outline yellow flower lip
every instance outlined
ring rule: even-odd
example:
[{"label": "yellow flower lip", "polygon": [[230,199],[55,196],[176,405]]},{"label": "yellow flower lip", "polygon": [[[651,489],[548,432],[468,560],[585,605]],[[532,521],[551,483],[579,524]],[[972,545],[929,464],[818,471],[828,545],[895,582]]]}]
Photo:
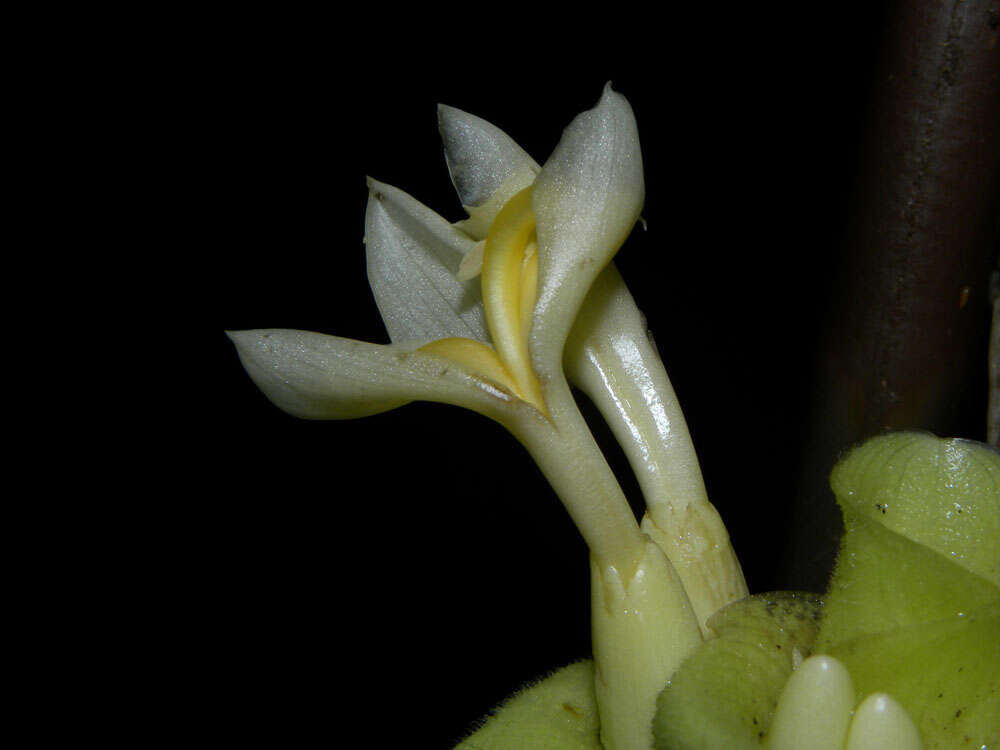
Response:
[{"label": "yellow flower lip", "polygon": [[432,342],[420,350],[456,361],[508,390],[546,415],[547,411],[538,381],[531,364],[528,343],[537,291],[538,261],[535,219],[531,206],[531,188],[527,187],[513,196],[503,207],[491,225],[483,248],[482,273],[483,302],[488,326],[495,349],[471,339],[447,338]]},{"label": "yellow flower lip", "polygon": [[538,382],[531,365],[528,343],[537,287],[538,262],[534,215],[531,208],[531,187],[516,194],[506,203],[491,226],[484,250],[482,277],[483,296],[488,326],[499,355],[518,386],[521,397],[544,412],[544,404]]}]

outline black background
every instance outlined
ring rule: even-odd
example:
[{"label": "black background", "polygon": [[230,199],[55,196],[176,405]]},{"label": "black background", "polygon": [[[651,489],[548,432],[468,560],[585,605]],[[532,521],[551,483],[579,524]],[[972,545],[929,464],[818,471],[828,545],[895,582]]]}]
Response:
[{"label": "black background", "polygon": [[[152,511],[167,553],[157,579],[171,602],[164,613],[166,651],[188,678],[175,704],[179,716],[208,719],[212,736],[334,741],[357,729],[375,738],[361,746],[445,748],[522,682],[589,654],[587,549],[529,457],[497,424],[452,407],[423,403],[355,422],[306,422],[288,417],[268,403],[246,376],[223,331],[264,327],[299,328],[384,343],[388,340],[367,284],[362,241],[367,174],[405,190],[452,221],[463,217],[448,177],[436,128],[436,103],[443,102],[491,120],[542,163],[571,119],[596,103],[606,80],[629,99],[637,117],[644,156],[648,231],[638,228],[615,259],[655,335],[698,449],[710,496],[726,522],[753,592],[783,587],[775,561],[803,420],[831,271],[835,266],[884,3],[816,8],[727,4],[660,8],[661,18],[630,5],[569,10],[543,20],[536,9],[425,10],[408,18],[389,8],[371,8],[357,20],[263,15],[203,18],[180,34],[157,80],[165,95],[159,123],[169,220],[161,233],[176,283],[171,308],[187,330],[162,324],[176,369],[166,422],[183,430],[160,451],[163,483],[176,491]],[[635,482],[602,424],[593,426],[631,500],[641,503]]]}]

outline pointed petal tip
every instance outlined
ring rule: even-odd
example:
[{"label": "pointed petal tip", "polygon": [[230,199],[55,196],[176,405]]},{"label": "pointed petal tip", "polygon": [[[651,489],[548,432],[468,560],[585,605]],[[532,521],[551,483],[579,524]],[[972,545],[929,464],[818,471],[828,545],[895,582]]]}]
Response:
[{"label": "pointed petal tip", "polygon": [[621,93],[613,88],[613,83],[609,80],[605,85],[602,91],[601,97],[598,103],[598,107],[609,105],[623,105],[630,108],[631,106],[628,102],[627,98]]},{"label": "pointed petal tip", "polygon": [[275,332],[280,334],[285,332],[275,329],[246,329],[242,330],[228,330],[224,332],[235,347],[245,367],[258,355],[257,351],[259,347],[266,346],[267,341]]},{"label": "pointed petal tip", "polygon": [[[532,182],[539,169],[538,165],[502,130],[482,118],[449,105],[438,104],[438,124],[446,161],[452,181],[461,202],[465,207],[482,207],[504,186],[503,200]],[[510,178],[515,178],[512,184],[504,185]]]},{"label": "pointed petal tip", "polygon": [[400,387],[398,377],[394,379],[384,374],[395,365],[392,348],[305,331],[285,329],[256,329],[227,332],[236,345],[243,366],[249,376],[271,402],[284,411],[294,416],[309,419],[341,419],[365,416],[394,408],[410,400],[405,387]]},{"label": "pointed petal tip", "polygon": [[366,176],[365,180],[368,193],[368,206],[367,210],[371,212],[373,203],[378,204],[382,204],[386,201],[392,201],[394,195],[403,194],[399,189],[387,183],[382,182],[370,176]]},{"label": "pointed petal tip", "polygon": [[632,230],[641,212],[645,194],[640,143],[634,114],[626,99],[611,89],[609,83],[596,106],[579,114],[564,130],[562,137],[534,184],[533,205],[536,217],[539,252],[539,288],[533,333],[537,353],[546,347],[553,363],[560,359],[563,343],[588,289],[598,274],[607,264]]},{"label": "pointed petal tip", "polygon": [[439,102],[437,105],[437,111],[439,126],[442,122],[442,120],[446,120],[455,116],[461,113],[461,110],[449,105]]},{"label": "pointed petal tip", "polygon": [[592,111],[598,112],[609,113],[617,111],[622,115],[629,118],[634,118],[630,102],[622,93],[614,89],[610,80],[605,83],[600,98]]},{"label": "pointed petal tip", "polygon": [[449,139],[458,137],[458,134],[454,133],[454,129],[460,126],[463,120],[474,121],[479,118],[452,106],[442,103],[437,103],[437,112],[438,128],[446,150],[449,144]]},{"label": "pointed petal tip", "polygon": [[250,338],[252,338],[253,330],[225,330],[224,333],[234,345],[238,348],[250,343]]}]

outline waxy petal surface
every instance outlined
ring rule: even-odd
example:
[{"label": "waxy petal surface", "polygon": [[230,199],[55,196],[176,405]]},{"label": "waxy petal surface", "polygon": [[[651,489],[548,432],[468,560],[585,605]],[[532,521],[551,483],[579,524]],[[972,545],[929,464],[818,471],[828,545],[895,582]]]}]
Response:
[{"label": "waxy petal surface", "polygon": [[260,329],[229,332],[247,372],[267,397],[281,409],[295,416],[311,419],[342,419],[366,416],[391,409],[413,400],[435,401],[462,406],[502,421],[501,408],[517,400],[500,385],[449,359],[402,345],[377,345],[329,335],[288,329]]},{"label": "waxy petal surface", "polygon": [[461,336],[489,343],[479,280],[458,281],[457,272],[463,258],[476,243],[430,209],[397,188],[370,179],[365,238],[369,281],[381,314],[393,343]]},{"label": "waxy petal surface", "polygon": [[533,183],[541,168],[514,140],[494,125],[476,116],[447,105],[438,105],[439,128],[452,181],[463,205],[470,216],[469,220],[459,223],[459,228],[476,239],[484,239],[491,223],[504,204],[514,195]]},{"label": "waxy petal surface", "polygon": [[551,376],[561,363],[562,348],[574,320],[594,280],[610,261],[635,224],[644,200],[643,168],[636,121],[627,100],[607,86],[597,106],[577,117],[566,129],[558,145],[533,186],[533,208],[536,216],[539,253],[539,285],[531,347],[538,367],[544,367]]}]

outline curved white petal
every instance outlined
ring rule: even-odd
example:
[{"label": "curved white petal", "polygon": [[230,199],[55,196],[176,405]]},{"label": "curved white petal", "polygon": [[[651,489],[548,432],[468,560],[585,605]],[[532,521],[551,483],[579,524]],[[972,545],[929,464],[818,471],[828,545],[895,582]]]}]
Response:
[{"label": "curved white petal", "polygon": [[446,160],[452,180],[460,199],[470,218],[457,224],[459,229],[478,240],[485,237],[491,223],[507,200],[531,184],[542,168],[512,139],[500,129],[483,119],[447,105],[438,105],[439,129],[444,147]]},{"label": "curved white petal", "polygon": [[342,419],[366,416],[397,407],[413,400],[437,401],[466,407],[503,422],[503,407],[521,402],[499,386],[471,372],[460,364],[401,345],[378,345],[312,332],[282,329],[259,329],[229,332],[247,373],[275,405],[294,416],[312,419]]},{"label": "curved white petal", "polygon": [[573,321],[592,283],[618,250],[638,218],[644,199],[643,169],[636,122],[628,101],[607,85],[597,107],[578,116],[566,129],[558,145],[535,182],[533,190],[533,208],[536,217],[539,253],[539,288],[532,335],[532,350],[537,368],[551,376],[561,363],[562,348]]},{"label": "curved white petal", "polygon": [[444,147],[446,160],[454,186],[463,205],[475,207],[484,204],[512,176],[518,174],[531,177],[520,189],[529,185],[540,170],[539,165],[507,134],[486,120],[453,107],[441,104],[438,108],[439,129]]},{"label": "curved white petal", "polygon": [[475,242],[428,208],[401,190],[370,179],[365,236],[369,282],[392,341],[398,342],[454,337],[463,337],[489,342],[479,280],[459,281],[457,275],[463,257],[474,249]]}]

